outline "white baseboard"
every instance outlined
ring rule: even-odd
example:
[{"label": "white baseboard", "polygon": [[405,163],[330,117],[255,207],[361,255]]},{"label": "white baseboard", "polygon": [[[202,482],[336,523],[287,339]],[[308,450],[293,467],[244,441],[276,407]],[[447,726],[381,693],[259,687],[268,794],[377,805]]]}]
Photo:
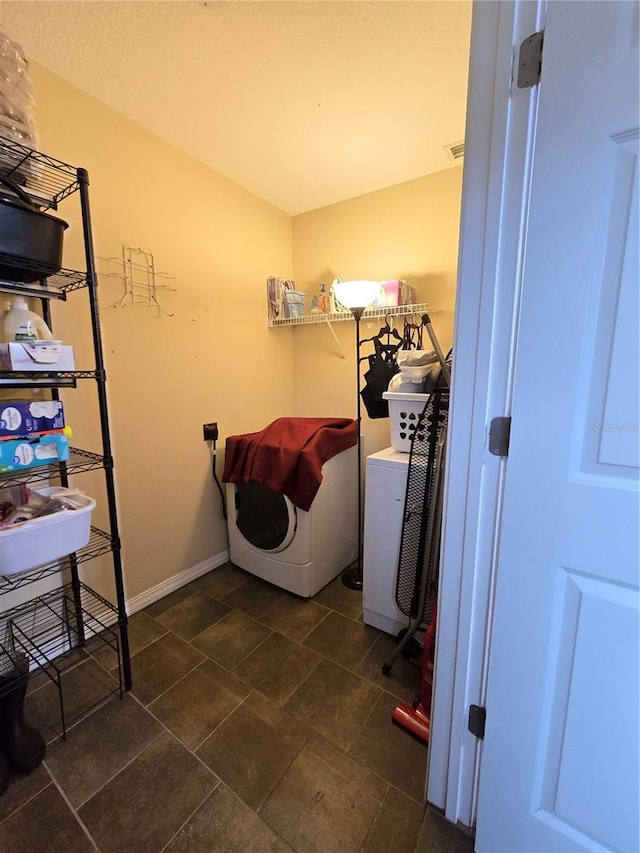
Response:
[{"label": "white baseboard", "polygon": [[127,600],[126,605],[127,614],[130,616],[194,580],[229,561],[229,553],[228,549],[190,568],[176,574],[143,592]]}]

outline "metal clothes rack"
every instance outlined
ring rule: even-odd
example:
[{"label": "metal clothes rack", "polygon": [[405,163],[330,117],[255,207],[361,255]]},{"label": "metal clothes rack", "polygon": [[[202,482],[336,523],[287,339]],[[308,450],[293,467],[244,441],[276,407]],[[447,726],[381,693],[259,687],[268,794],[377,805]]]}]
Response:
[{"label": "metal clothes rack", "polygon": [[[56,684],[59,694],[63,738],[67,729],[64,705],[64,652],[77,648],[91,649],[90,642],[109,645],[117,659],[118,680],[117,693],[132,687],[126,612],[106,388],[106,380],[97,296],[97,280],[89,200],[89,178],[86,169],[77,168],[16,142],[0,138],[0,173],[18,182],[40,209],[57,209],[60,202],[77,191],[80,200],[86,271],[61,270],[57,275],[38,277],[37,271],[32,282],[0,281],[0,292],[40,298],[45,322],[51,327],[50,300],[66,300],[69,293],[83,289],[88,294],[95,369],[58,372],[0,372],[0,389],[48,388],[53,399],[59,399],[59,388],[76,388],[78,380],[90,379],[95,381],[100,420],[102,450],[99,454],[73,447],[68,461],[0,474],[0,487],[54,479],[66,487],[74,474],[100,469],[104,471],[110,530],[104,531],[92,526],[88,546],[64,558],[16,575],[0,576],[0,595],[14,591],[56,574],[67,581],[51,592],[0,613],[0,671],[26,655],[31,669],[41,669]],[[115,603],[109,602],[80,580],[78,565],[108,553],[112,555]],[[20,266],[10,256],[0,255],[1,263],[7,266]]]}]

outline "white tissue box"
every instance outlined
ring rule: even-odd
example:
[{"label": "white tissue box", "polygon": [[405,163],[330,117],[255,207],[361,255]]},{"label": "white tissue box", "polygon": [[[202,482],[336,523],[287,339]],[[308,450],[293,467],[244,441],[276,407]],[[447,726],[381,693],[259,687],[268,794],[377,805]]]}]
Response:
[{"label": "white tissue box", "polygon": [[73,347],[56,342],[39,342],[34,344],[23,342],[0,343],[0,371],[38,371],[42,372],[71,371],[75,370]]}]

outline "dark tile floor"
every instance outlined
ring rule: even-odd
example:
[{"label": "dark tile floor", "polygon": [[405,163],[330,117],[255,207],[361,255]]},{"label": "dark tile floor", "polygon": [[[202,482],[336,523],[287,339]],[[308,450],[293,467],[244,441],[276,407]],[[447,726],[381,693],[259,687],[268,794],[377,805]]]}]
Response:
[{"label": "dark tile floor", "polygon": [[0,853],[33,850],[66,853],[86,851],[152,853],[204,853],[234,851],[317,853],[413,853],[420,833],[419,850],[434,853],[472,853],[472,841],[430,810],[423,825],[423,792],[428,748],[391,722],[391,712],[398,698],[410,701],[419,690],[420,670],[401,657],[387,678],[380,671],[394,647],[394,639],[362,623],[360,594],[347,589],[338,578],[311,600],[302,600],[227,564],[139,612],[130,619],[133,689],[121,699],[112,698],[89,711],[101,689],[104,696],[115,684],[117,660],[103,644],[70,654],[63,685],[68,718],[77,720],[61,740],[57,692],[52,684],[38,675],[31,680],[26,706],[28,718],[49,740],[45,762],[30,776],[13,778],[9,788],[0,798]]}]

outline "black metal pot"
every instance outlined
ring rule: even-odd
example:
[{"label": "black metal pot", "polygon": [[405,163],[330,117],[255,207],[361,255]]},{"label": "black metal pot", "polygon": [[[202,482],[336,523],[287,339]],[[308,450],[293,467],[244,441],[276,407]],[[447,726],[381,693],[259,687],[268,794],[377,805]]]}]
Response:
[{"label": "black metal pot", "polygon": [[54,216],[41,212],[24,191],[10,180],[0,174],[0,182],[12,191],[15,195],[11,195],[0,191],[0,279],[16,282],[30,282],[54,274],[60,270],[62,261],[63,233],[69,224]]}]

